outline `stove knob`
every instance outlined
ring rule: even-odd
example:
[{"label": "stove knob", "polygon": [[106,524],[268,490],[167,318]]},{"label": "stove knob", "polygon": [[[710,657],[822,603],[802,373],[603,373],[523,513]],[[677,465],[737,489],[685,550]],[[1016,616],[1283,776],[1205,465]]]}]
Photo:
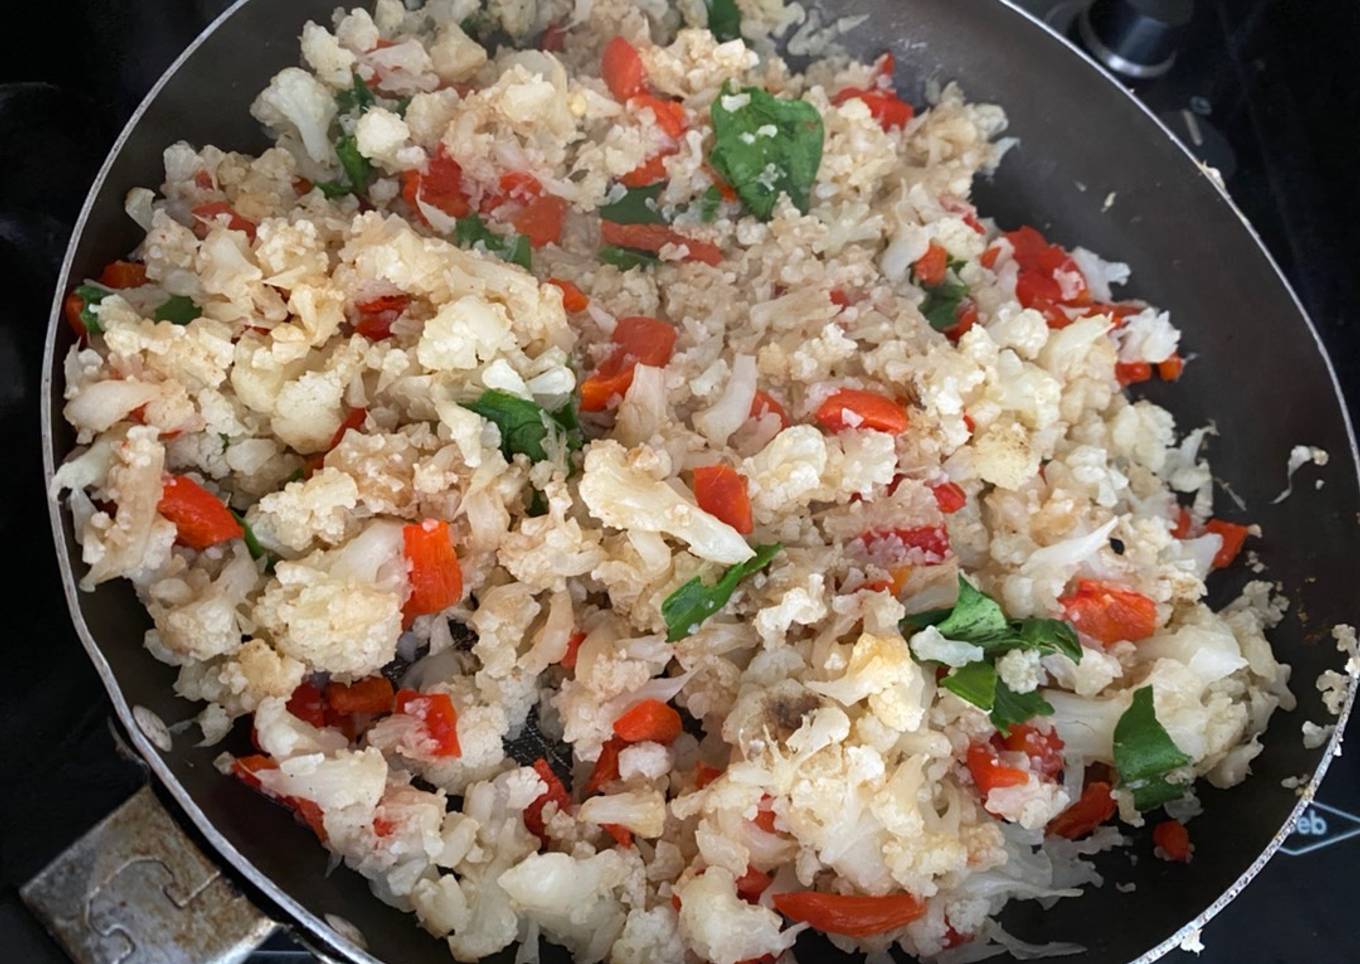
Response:
[{"label": "stove knob", "polygon": [[1157,77],[1167,72],[1174,62],[1178,45],[1192,18],[1194,0],[1095,0],[1078,16],[1077,35],[1083,47],[1096,59],[1112,72],[1137,80]]}]

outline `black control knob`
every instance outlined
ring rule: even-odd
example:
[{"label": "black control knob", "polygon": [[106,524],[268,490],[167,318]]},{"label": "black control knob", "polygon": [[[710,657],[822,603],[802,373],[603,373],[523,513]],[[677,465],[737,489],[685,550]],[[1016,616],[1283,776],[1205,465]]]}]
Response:
[{"label": "black control knob", "polygon": [[1171,68],[1180,42],[1190,23],[1193,13],[1193,0],[1095,0],[1078,17],[1076,27],[1077,39],[1090,54],[1112,72],[1134,80],[1142,80],[1161,76]]}]

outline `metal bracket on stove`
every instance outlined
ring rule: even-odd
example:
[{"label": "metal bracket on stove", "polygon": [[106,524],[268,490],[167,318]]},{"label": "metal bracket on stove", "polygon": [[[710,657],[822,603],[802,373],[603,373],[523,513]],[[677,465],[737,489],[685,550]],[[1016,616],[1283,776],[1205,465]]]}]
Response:
[{"label": "metal bracket on stove", "polygon": [[140,964],[228,964],[243,960],[274,931],[276,923],[252,905],[172,819],[148,786],[144,787],[67,849],[22,888],[21,897],[77,964],[114,964],[134,960]]}]

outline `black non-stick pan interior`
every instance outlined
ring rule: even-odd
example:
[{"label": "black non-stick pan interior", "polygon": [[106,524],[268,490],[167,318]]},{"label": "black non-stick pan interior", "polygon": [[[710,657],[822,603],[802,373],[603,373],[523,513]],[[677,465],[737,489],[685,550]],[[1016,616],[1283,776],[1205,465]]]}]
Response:
[{"label": "black non-stick pan interior", "polygon": [[[870,19],[843,39],[849,50],[866,58],[892,48],[903,95],[921,104],[929,81],[958,80],[970,99],[1002,103],[1021,142],[975,199],[1005,227],[1034,223],[1064,245],[1081,244],[1134,268],[1129,292],[1171,310],[1193,362],[1176,386],[1150,385],[1145,394],[1171,409],[1183,430],[1213,421],[1219,431],[1209,447],[1215,470],[1250,507],[1240,518],[1262,524],[1259,556],[1295,603],[1274,637],[1276,652],[1293,667],[1299,710],[1277,716],[1248,783],[1225,794],[1200,785],[1206,813],[1193,824],[1196,854],[1189,867],[1151,859],[1147,839],[1135,842],[1136,866],[1121,852],[1103,859],[1107,886],[1044,910],[1032,903],[1014,903],[1004,918],[1012,931],[1029,941],[1072,940],[1088,946],[1088,961],[1127,961],[1154,949],[1233,888],[1280,832],[1298,801],[1281,779],[1312,772],[1329,748],[1305,750],[1299,737],[1301,720],[1327,720],[1312,680],[1341,661],[1327,634],[1333,623],[1354,619],[1357,492],[1351,435],[1329,366],[1306,318],[1249,228],[1209,179],[1136,102],[1028,16],[995,0],[853,0],[835,5],[835,16],[867,14]],[[334,0],[247,0],[183,60],[132,125],[93,196],[68,265],[71,280],[89,276],[139,242],[139,232],[121,209],[128,188],[160,184],[162,148],[179,139],[253,152],[267,145],[247,106],[276,70],[297,61],[297,37],[305,19],[326,20]],[[162,754],[134,732],[139,745],[210,840],[278,897],[312,935],[345,951],[318,921],[337,913],[360,929],[371,954],[386,961],[448,961],[448,951],[405,916],[370,897],[364,880],[344,869],[326,875],[327,855],[286,813],[214,771],[211,761],[221,748],[197,748],[186,736]],[[172,672],[141,649],[147,618],[128,587],[120,582],[78,595],[77,623],[122,712],[141,704],[172,723],[195,711],[171,695]],[[1334,456],[1322,490],[1304,487],[1278,506],[1270,501],[1283,488],[1286,456],[1299,442],[1324,447]],[[50,409],[61,411],[60,362],[70,334],[56,321]],[[1211,577],[1215,605],[1228,601],[1248,576],[1238,571]],[[73,442],[57,413],[51,421],[52,454],[59,463]],[[78,560],[67,514],[60,512],[59,550]],[[799,950],[800,961],[840,959],[834,955]],[[1137,884],[1132,893],[1117,891],[1113,882]]]}]

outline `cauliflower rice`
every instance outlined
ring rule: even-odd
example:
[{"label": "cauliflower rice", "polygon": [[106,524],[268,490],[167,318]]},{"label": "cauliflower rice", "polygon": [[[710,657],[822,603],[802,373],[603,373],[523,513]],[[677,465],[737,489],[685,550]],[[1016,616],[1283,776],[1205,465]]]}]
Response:
[{"label": "cauliflower rice", "polygon": [[[1202,602],[1208,574],[1258,532],[1212,518],[1204,428],[1179,438],[1170,413],[1120,390],[1155,371],[1174,379],[1182,364],[1167,313],[1111,295],[1127,268],[976,219],[969,188],[1002,159],[1000,108],[969,103],[955,86],[919,114],[897,99],[888,62],[816,61],[801,75],[770,50],[769,33],[791,26],[780,4],[499,3],[491,15],[459,0],[341,12],[300,38],[304,65],[280,71],[251,108],[277,144],[257,157],[180,143],[166,149],[160,192],[132,191],[126,210],[147,232],[130,259],[79,288],[67,305],[83,335],[65,360],[65,413],[82,447],[59,469],[92,587],[117,577],[131,581],[151,617],[144,644],[179,672],[175,691],[207,705],[198,718],[209,741],[238,725],[221,768],[295,811],[380,897],[473,962],[516,943],[534,961],[540,936],[584,962],[793,961],[795,938],[811,927],[845,949],[979,960],[1007,948],[1031,955],[1074,951],[1066,944],[1024,945],[995,923],[1008,900],[1072,898],[1101,878],[1084,857],[1127,841],[1109,820],[1139,827],[1159,805],[1180,825],[1197,812],[1193,782],[1228,788],[1246,777],[1276,708],[1293,707],[1266,634],[1284,603],[1253,582],[1241,599],[1215,613]],[[530,728],[561,742],[557,759],[511,759],[506,748]],[[1158,855],[1191,859],[1167,816],[1158,821]]]}]

